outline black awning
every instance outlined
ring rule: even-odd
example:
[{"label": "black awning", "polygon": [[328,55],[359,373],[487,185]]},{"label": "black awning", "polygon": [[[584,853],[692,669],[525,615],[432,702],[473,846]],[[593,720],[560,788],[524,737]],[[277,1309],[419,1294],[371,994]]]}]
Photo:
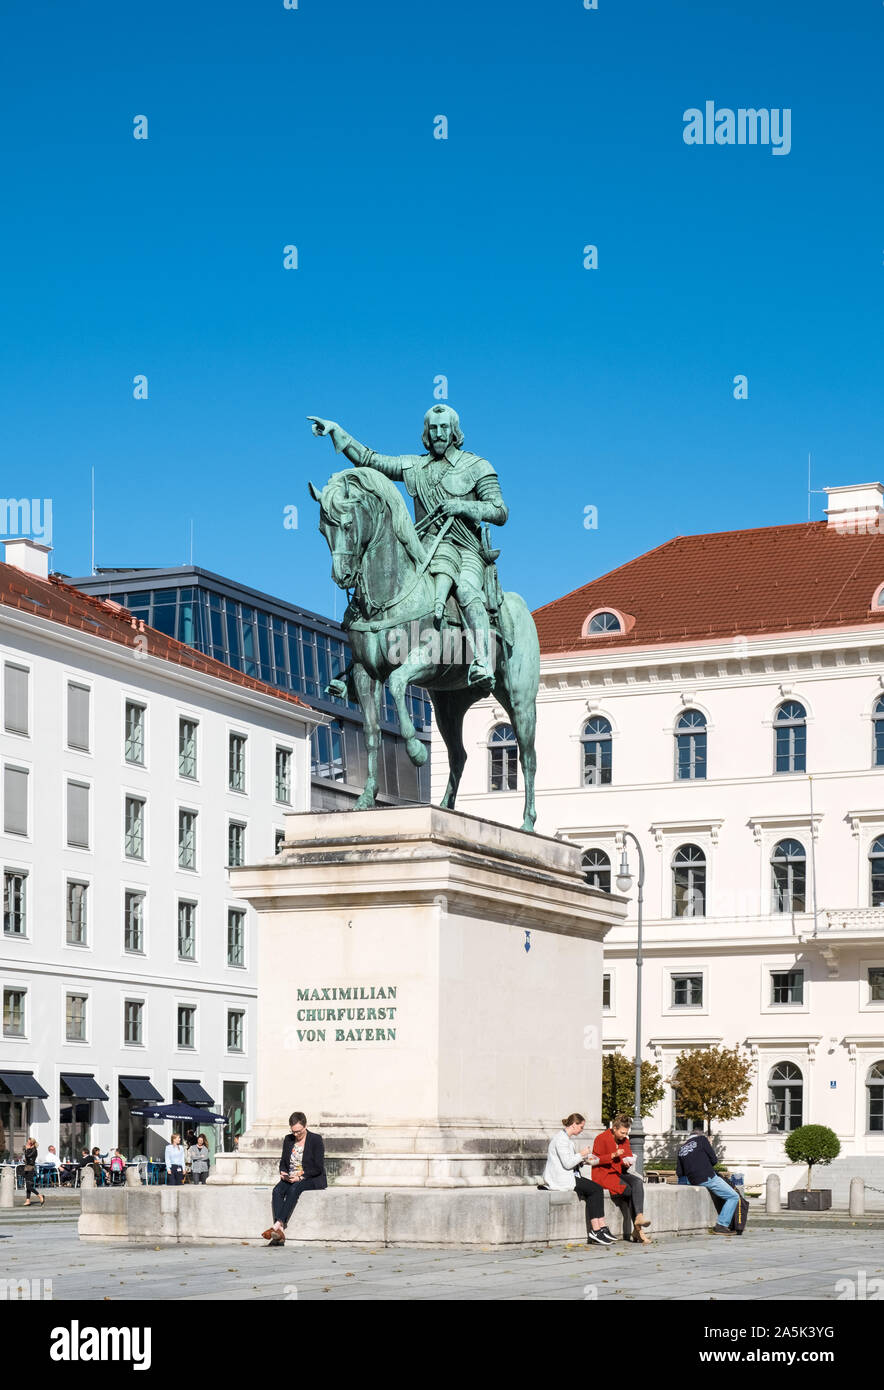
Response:
[{"label": "black awning", "polygon": [[181,1081],[173,1081],[173,1088],[176,1093],[175,1098],[189,1104],[200,1107],[205,1106],[213,1106],[215,1101],[199,1082],[179,1080]]},{"label": "black awning", "polygon": [[162,1096],[147,1078],[135,1076],[119,1076],[119,1082],[133,1101],[155,1104],[164,1102]]},{"label": "black awning", "polygon": [[47,1099],[49,1095],[36,1080],[32,1072],[12,1072],[2,1071],[0,1075],[0,1083],[15,1097],[20,1099],[29,1098]]},{"label": "black awning", "polygon": [[84,1074],[62,1073],[61,1082],[67,1087],[71,1097],[80,1100],[96,1100],[107,1101],[108,1097],[96,1081],[92,1074]]}]

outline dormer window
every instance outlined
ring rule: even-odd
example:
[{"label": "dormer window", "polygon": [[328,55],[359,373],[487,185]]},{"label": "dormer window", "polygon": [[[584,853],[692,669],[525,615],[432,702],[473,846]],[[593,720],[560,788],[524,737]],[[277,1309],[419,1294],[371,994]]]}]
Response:
[{"label": "dormer window", "polygon": [[587,637],[592,637],[625,632],[626,626],[620,614],[613,610],[607,609],[599,609],[590,614],[584,624],[582,636]]}]

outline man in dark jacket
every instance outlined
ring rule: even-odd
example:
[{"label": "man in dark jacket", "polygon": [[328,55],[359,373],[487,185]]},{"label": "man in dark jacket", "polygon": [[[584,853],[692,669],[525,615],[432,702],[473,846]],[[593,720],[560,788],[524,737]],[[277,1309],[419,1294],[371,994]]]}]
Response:
[{"label": "man in dark jacket", "polygon": [[279,1166],[280,1180],[273,1190],[272,1199],[273,1226],[261,1234],[273,1245],[284,1245],[286,1227],[303,1190],[325,1189],[327,1185],[324,1163],[324,1145],[321,1136],[307,1130],[306,1117],[303,1112],[295,1111],[290,1116],[290,1133],[285,1137]]},{"label": "man in dark jacket", "polygon": [[703,1186],[723,1200],[723,1204],[712,1232],[719,1234],[731,1234],[731,1222],[739,1203],[739,1197],[734,1191],[715,1171],[718,1158],[703,1130],[703,1121],[694,1121],[692,1136],[679,1147],[677,1154],[676,1174],[679,1178],[686,1177],[691,1186]]}]

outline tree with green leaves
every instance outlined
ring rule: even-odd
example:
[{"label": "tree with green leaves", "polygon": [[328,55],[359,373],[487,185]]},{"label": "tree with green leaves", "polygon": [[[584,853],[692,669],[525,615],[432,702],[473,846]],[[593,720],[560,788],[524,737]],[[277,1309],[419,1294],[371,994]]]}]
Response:
[{"label": "tree with green leaves", "polygon": [[739,1118],[743,1113],[748,1101],[752,1071],[751,1061],[736,1047],[732,1049],[711,1046],[706,1048],[692,1048],[679,1054],[673,1075],[669,1083],[677,1093],[678,1110],[681,1114],[704,1121],[707,1133],[712,1133],[712,1122]]},{"label": "tree with green leaves", "polygon": [[[614,1115],[621,1112],[631,1115],[634,1109],[635,1077],[635,1061],[619,1053],[611,1052],[602,1058],[602,1117],[605,1123],[609,1124]],[[644,1059],[641,1064],[641,1117],[648,1117],[665,1094],[660,1069]]]},{"label": "tree with green leaves", "polygon": [[785,1140],[785,1151],[790,1160],[795,1163],[807,1163],[806,1191],[811,1191],[812,1166],[817,1165],[826,1165],[839,1155],[841,1146],[836,1134],[829,1127],[818,1125],[804,1125],[792,1131]]}]

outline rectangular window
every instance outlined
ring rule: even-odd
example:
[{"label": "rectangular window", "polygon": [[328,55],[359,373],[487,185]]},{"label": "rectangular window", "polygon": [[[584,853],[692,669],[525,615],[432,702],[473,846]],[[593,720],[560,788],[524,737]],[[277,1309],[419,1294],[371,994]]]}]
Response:
[{"label": "rectangular window", "polygon": [[66,885],[66,944],[86,945],[88,932],[88,884],[76,881],[68,881]]},{"label": "rectangular window", "polygon": [[26,991],[15,989],[3,989],[3,1037],[25,1037],[25,1001]]},{"label": "rectangular window", "polygon": [[602,1008],[606,1010],[611,1010],[611,975],[606,972],[603,976],[602,999]]},{"label": "rectangular window", "polygon": [[4,728],[6,732],[28,735],[29,731],[28,714],[28,691],[29,671],[25,668],[7,663],[4,668]]},{"label": "rectangular window", "polygon": [[124,1043],[130,1045],[141,1045],[143,1041],[143,1027],[144,1005],[142,1001],[128,1000],[124,1004]]},{"label": "rectangular window", "polygon": [[228,867],[238,867],[245,864],[245,842],[246,826],[242,823],[230,820],[228,831]]},{"label": "rectangular window", "polygon": [[884,1002],[884,967],[870,967],[868,970],[869,992],[869,1002]]},{"label": "rectangular window", "polygon": [[244,1012],[237,1010],[228,1010],[227,1017],[227,1049],[231,1052],[243,1052],[243,1026]]},{"label": "rectangular window", "polygon": [[291,804],[291,765],[292,755],[290,750],[277,747],[275,758],[275,801],[285,804]]},{"label": "rectangular window", "polygon": [[183,718],[179,720],[179,734],[178,757],[179,776],[192,780],[197,779],[197,751],[196,747],[197,731],[197,723],[191,719]]},{"label": "rectangular window", "polygon": [[127,858],[143,860],[145,856],[145,801],[141,798],[126,796],[125,801],[125,819],[124,852]]},{"label": "rectangular window", "polygon": [[701,1007],[703,1003],[703,975],[672,975],[672,1007]]},{"label": "rectangular window", "polygon": [[180,868],[196,869],[196,829],[197,813],[189,810],[179,810],[178,819],[178,864]]},{"label": "rectangular window", "polygon": [[245,792],[246,760],[246,736],[232,733],[229,737],[229,750],[228,781],[229,789],[239,792]]},{"label": "rectangular window", "polygon": [[5,870],[4,875],[3,930],[5,935],[23,936],[27,935],[27,871],[17,870]]},{"label": "rectangular window", "polygon": [[193,1049],[195,1045],[195,1028],[196,1006],[179,1006],[177,1010],[177,1044],[180,1049]]},{"label": "rectangular window", "polygon": [[89,848],[89,797],[90,789],[88,785],[69,781],[67,785],[67,844],[72,847]]},{"label": "rectangular window", "polygon": [[124,948],[125,952],[144,953],[144,911],[145,893],[137,891],[126,891],[124,895]]},{"label": "rectangular window", "polygon": [[678,1133],[689,1133],[693,1130],[694,1117],[685,1114],[679,1100],[677,1091],[673,1089],[673,1130]]},{"label": "rectangular window", "polygon": [[781,972],[771,972],[771,1004],[776,1005],[799,1005],[803,1003],[804,970],[793,970]]},{"label": "rectangular window", "polygon": [[178,907],[178,953],[179,959],[188,960],[196,960],[196,922],[197,904],[191,901],[179,900]]},{"label": "rectangular window", "polygon": [[284,846],[285,840],[285,831],[278,829],[274,831],[274,854],[279,854]]},{"label": "rectangular window", "polygon": [[68,993],[66,997],[66,1041],[86,1041],[86,1014],[87,996]]},{"label": "rectangular window", "polygon": [[6,765],[4,769],[4,833],[27,836],[28,832],[28,770]]},{"label": "rectangular window", "polygon": [[68,736],[67,743],[69,748],[88,752],[90,747],[89,731],[90,691],[88,687],[68,682],[67,695]]},{"label": "rectangular window", "polygon": [[125,705],[125,734],[124,755],[127,762],[144,766],[145,741],[145,707],[135,702],[127,701]]},{"label": "rectangular window", "polygon": [[229,966],[244,967],[245,928],[246,914],[244,909],[228,909],[227,920],[227,962]]}]

